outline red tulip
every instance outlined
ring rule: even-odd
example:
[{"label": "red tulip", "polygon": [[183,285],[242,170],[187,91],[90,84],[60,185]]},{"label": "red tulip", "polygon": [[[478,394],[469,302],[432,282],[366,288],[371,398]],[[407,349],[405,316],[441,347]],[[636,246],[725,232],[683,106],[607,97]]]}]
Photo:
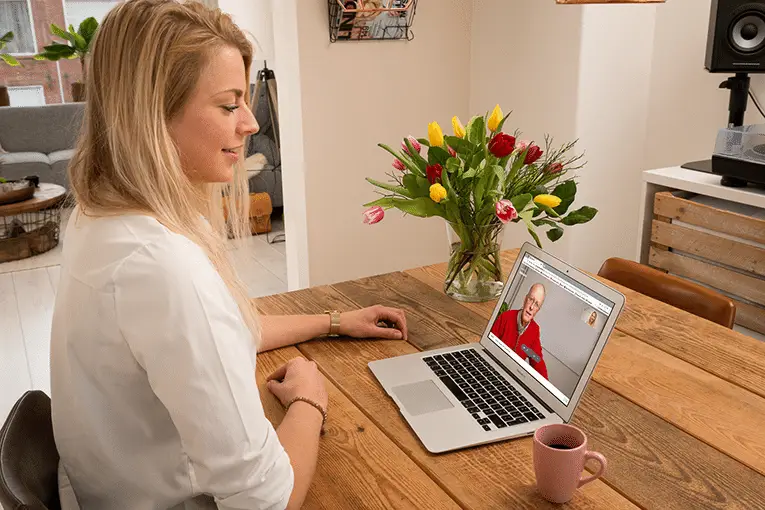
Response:
[{"label": "red tulip", "polygon": [[503,199],[499,201],[495,204],[495,208],[496,214],[502,223],[507,223],[517,218],[518,214],[515,208],[510,200]]},{"label": "red tulip", "polygon": [[366,224],[374,224],[380,221],[384,218],[384,209],[379,206],[374,206],[364,211],[363,216],[363,222]]},{"label": "red tulip", "polygon": [[524,162],[525,165],[529,165],[535,162],[542,156],[543,152],[537,145],[532,145],[528,148]]},{"label": "red tulip", "polygon": [[431,185],[435,184],[441,180],[443,170],[442,165],[438,164],[428,165],[426,169],[427,178]]},{"label": "red tulip", "polygon": [[[418,140],[411,135],[407,137],[409,141],[415,150],[419,153],[420,153],[421,149],[421,144],[417,141]],[[406,153],[411,156],[411,155],[405,141],[402,141],[402,147],[405,153]]]},{"label": "red tulip", "polygon": [[546,167],[546,172],[550,174],[555,174],[559,173],[563,170],[563,166],[560,162],[556,162]]},{"label": "red tulip", "polygon": [[402,171],[402,172],[406,170],[406,167],[402,161],[398,159],[394,159],[392,166],[397,170]]},{"label": "red tulip", "polygon": [[502,158],[508,156],[513,152],[515,145],[515,137],[512,136],[505,133],[500,132],[493,137],[490,142],[488,148],[491,153],[498,158]]},{"label": "red tulip", "polygon": [[447,147],[448,151],[451,157],[456,157],[457,155],[456,151],[452,148],[448,146]]}]

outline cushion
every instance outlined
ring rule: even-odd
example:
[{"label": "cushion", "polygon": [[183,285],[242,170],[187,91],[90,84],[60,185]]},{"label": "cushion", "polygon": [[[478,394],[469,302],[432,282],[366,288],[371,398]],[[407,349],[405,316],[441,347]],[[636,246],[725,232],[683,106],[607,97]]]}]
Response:
[{"label": "cushion", "polygon": [[49,157],[45,154],[38,152],[6,152],[0,156],[0,162],[4,165],[8,165],[24,163],[39,163],[50,164]]},{"label": "cushion", "polygon": [[0,108],[0,142],[6,151],[15,152],[38,152],[47,153],[73,148],[80,130],[83,113],[83,103],[67,103],[28,107],[8,107]]}]

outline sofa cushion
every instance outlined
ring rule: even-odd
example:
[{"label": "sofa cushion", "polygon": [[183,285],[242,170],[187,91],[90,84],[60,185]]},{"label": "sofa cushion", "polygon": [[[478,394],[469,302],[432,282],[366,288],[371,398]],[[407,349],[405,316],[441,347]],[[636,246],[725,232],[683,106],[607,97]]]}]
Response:
[{"label": "sofa cushion", "polygon": [[48,154],[49,161],[51,165],[53,165],[59,162],[68,162],[72,157],[75,151],[74,149],[68,149],[66,150],[56,151]]},{"label": "sofa cushion", "polygon": [[41,152],[46,154],[57,151],[73,148],[79,133],[82,120],[84,103],[67,103],[28,107],[0,107],[0,143],[7,152]]},{"label": "sofa cushion", "polygon": [[0,164],[6,165],[10,165],[22,163],[38,163],[51,164],[48,155],[38,152],[6,152],[0,156]]}]

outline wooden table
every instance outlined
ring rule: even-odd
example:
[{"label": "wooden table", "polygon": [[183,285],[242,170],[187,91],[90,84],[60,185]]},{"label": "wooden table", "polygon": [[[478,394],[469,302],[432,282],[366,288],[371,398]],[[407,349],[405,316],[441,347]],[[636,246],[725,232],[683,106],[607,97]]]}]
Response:
[{"label": "wooden table", "polygon": [[[610,462],[606,477],[580,489],[564,508],[765,509],[765,344],[618,286],[628,301],[572,421],[588,434],[593,449],[604,453]],[[330,401],[330,416],[321,446],[317,472],[305,508],[342,509],[382,508],[485,509],[558,508],[535,495],[530,437],[441,455],[428,454],[367,368],[368,361],[429,349],[478,341],[495,303],[465,304],[454,301],[441,292],[445,264],[432,266],[257,299],[257,304],[263,314],[321,313],[327,309],[349,310],[380,303],[405,309],[408,317],[409,341],[320,340],[259,355],[257,376],[267,417],[277,424],[285,412],[264,386],[264,376],[291,358],[300,355],[316,361],[327,378]],[[511,269],[518,250],[503,253],[504,270]]]}]

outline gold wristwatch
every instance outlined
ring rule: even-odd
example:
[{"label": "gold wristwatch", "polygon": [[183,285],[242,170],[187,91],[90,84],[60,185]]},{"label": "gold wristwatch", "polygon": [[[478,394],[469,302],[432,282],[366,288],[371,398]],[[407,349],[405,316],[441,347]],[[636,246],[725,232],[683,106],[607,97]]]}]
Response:
[{"label": "gold wristwatch", "polygon": [[330,327],[329,332],[326,336],[330,338],[334,338],[339,337],[340,327],[340,312],[336,310],[327,310],[323,313],[330,315]]}]

